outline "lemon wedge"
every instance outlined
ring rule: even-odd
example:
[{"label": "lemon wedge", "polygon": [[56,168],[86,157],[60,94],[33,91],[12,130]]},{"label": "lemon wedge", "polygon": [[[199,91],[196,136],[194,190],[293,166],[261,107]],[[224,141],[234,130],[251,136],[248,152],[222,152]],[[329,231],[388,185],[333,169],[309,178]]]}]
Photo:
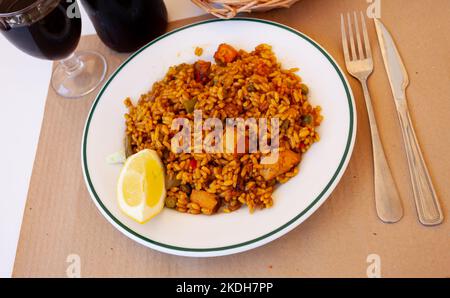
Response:
[{"label": "lemon wedge", "polygon": [[164,167],[159,157],[155,151],[147,149],[139,152],[129,157],[126,161],[119,178],[117,190],[117,194],[119,206],[123,213],[139,223],[143,224],[147,222],[162,211],[164,204],[166,195]]}]

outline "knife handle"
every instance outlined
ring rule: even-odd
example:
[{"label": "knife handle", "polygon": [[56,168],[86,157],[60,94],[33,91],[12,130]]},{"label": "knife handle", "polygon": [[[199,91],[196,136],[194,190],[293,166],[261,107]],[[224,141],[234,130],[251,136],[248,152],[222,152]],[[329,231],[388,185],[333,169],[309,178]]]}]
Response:
[{"label": "knife handle", "polygon": [[416,207],[419,219],[422,224],[428,226],[437,225],[443,222],[443,214],[425,162],[415,133],[409,113],[406,101],[405,99],[397,100],[397,109],[402,131],[405,148],[407,156],[411,180]]}]

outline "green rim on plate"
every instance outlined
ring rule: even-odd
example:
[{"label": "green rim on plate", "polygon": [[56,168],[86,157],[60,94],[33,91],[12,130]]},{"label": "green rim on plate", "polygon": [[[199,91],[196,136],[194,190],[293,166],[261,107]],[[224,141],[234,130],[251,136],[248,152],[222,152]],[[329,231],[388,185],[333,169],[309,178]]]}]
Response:
[{"label": "green rim on plate", "polygon": [[[216,19],[208,20],[188,25],[167,33],[154,40],[129,57],[113,74],[104,85],[95,100],[89,113],[84,131],[82,147],[82,160],[85,179],[91,192],[98,204],[107,215],[111,219],[126,232],[150,244],[177,251],[190,252],[213,252],[229,250],[254,244],[271,236],[285,229],[291,225],[304,215],[319,202],[333,184],[340,173],[345,163],[350,152],[354,131],[355,118],[352,96],[344,76],[334,60],[323,48],[310,38],[302,33],[285,25],[265,20],[248,18],[235,18],[230,20]],[[325,56],[337,72],[345,89],[349,106],[350,123],[349,128],[349,132],[346,147],[342,158],[333,176],[323,190],[311,204],[304,210],[285,224],[275,229],[271,232],[257,238],[244,242],[228,246],[212,248],[189,248],[173,246],[155,241],[137,233],[128,227],[113,215],[105,206],[100,199],[92,183],[88,169],[86,149],[88,133],[90,125],[95,109],[105,90],[115,77],[131,60],[142,52],[162,39],[177,32],[200,25],[217,22],[232,22],[239,21],[258,22],[282,28],[291,32],[309,42]]]}]

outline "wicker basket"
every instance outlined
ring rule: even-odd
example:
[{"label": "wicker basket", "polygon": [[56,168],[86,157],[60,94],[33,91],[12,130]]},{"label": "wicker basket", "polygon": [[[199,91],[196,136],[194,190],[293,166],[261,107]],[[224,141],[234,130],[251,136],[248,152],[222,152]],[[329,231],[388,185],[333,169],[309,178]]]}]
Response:
[{"label": "wicker basket", "polygon": [[217,17],[227,19],[235,17],[239,13],[244,12],[261,11],[265,11],[270,10],[276,8],[288,8],[299,0],[190,0],[195,4],[203,9],[207,12]]}]

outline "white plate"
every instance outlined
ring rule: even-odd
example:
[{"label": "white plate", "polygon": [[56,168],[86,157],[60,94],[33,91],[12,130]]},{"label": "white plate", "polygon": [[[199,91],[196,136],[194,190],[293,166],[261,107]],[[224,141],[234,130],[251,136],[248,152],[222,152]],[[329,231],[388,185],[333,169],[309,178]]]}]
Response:
[{"label": "white plate", "polygon": [[[306,35],[283,25],[261,20],[240,18],[231,20],[211,20],[187,26],[169,33],[155,40],[130,57],[109,79],[94,102],[87,120],[82,143],[82,164],[86,183],[93,200],[105,218],[119,230],[132,239],[151,248],[167,253],[186,256],[205,257],[233,254],[263,245],[289,232],[310,216],[327,199],[343,175],[352,153],[356,132],[356,112],[352,93],[343,73],[334,60],[323,48]],[[125,125],[123,115],[127,112],[122,101],[129,96],[134,100],[150,89],[153,83],[163,77],[170,66],[185,62],[192,63],[199,59],[194,54],[195,46],[204,48],[202,59],[211,60],[218,45],[224,42],[249,51],[262,42],[270,44],[284,68],[300,67],[299,73],[310,89],[310,100],[313,104],[322,106],[325,119],[319,130],[322,139],[307,152],[301,164],[300,174],[275,191],[273,208],[249,214],[247,207],[233,213],[210,216],[191,216],[167,209],[147,224],[141,225],[129,219],[119,211],[116,199],[116,184],[121,167],[109,165],[105,162],[105,157],[121,149]]]}]

